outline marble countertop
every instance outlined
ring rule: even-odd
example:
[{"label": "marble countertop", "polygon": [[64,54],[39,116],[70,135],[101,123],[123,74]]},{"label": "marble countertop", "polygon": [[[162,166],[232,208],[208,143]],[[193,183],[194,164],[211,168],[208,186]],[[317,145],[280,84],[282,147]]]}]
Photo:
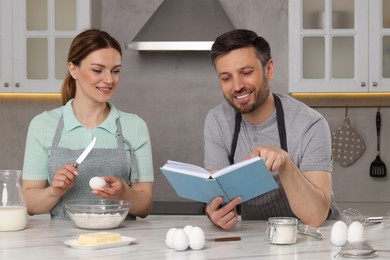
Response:
[{"label": "marble countertop", "polygon": [[[298,259],[303,260],[310,259],[333,259],[340,248],[332,245],[330,241],[330,233],[333,221],[326,222],[320,229],[324,237],[320,240],[299,234],[295,245],[274,245],[265,239],[267,226],[267,221],[240,221],[234,229],[225,231],[213,226],[205,216],[157,215],[151,215],[144,219],[138,219],[134,221],[125,221],[121,227],[110,231],[135,238],[136,242],[126,246],[105,249],[91,250],[74,249],[64,244],[65,241],[77,239],[80,233],[93,232],[75,227],[71,221],[52,220],[38,217],[29,218],[26,230],[11,232],[0,232],[0,259],[111,259],[194,259],[198,260],[207,259]],[[202,228],[205,233],[207,239],[229,236],[241,236],[241,241],[219,242],[207,241],[205,247],[201,250],[193,250],[189,249],[181,252],[170,249],[165,245],[165,237],[168,230],[173,227],[183,228],[187,225],[198,226]],[[388,249],[390,242],[390,228],[381,223],[364,227],[366,239],[376,250]],[[374,259],[390,259],[390,251],[378,251],[378,256]],[[336,259],[343,259],[341,256]]]}]

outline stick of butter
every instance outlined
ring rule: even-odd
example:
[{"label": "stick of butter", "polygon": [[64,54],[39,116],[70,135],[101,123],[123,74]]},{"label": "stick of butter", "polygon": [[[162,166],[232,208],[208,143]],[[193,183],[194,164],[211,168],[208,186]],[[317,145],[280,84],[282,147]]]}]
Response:
[{"label": "stick of butter", "polygon": [[99,244],[104,243],[116,242],[121,241],[121,235],[117,233],[103,232],[95,232],[97,233],[80,234],[78,240],[78,244],[83,245]]}]

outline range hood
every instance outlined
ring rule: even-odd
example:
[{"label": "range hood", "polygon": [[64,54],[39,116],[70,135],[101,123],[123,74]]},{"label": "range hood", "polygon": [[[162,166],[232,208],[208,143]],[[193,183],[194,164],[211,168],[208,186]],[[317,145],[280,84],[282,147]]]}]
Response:
[{"label": "range hood", "polygon": [[233,29],[234,27],[224,11],[218,0],[164,0],[155,12],[131,42],[126,43],[126,49],[130,50],[145,51],[210,51],[215,38],[224,33]]}]

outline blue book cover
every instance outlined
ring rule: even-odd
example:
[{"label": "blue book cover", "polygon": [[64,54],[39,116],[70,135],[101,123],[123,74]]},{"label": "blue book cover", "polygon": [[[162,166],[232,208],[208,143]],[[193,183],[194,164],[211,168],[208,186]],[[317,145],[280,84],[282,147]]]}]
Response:
[{"label": "blue book cover", "polygon": [[209,203],[215,198],[220,196],[224,198],[223,205],[237,197],[242,197],[243,202],[270,191],[278,187],[272,175],[269,171],[264,162],[260,157],[255,157],[250,159],[228,166],[212,174],[201,167],[189,164],[173,161],[168,161],[164,166],[160,168],[162,172],[179,196],[188,199],[202,202]]}]

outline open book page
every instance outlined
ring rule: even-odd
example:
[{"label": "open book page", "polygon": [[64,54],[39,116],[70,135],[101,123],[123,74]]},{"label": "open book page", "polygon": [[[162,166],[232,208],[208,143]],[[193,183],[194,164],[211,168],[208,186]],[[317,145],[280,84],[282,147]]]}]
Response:
[{"label": "open book page", "polygon": [[251,158],[228,166],[212,174],[212,177],[215,178],[216,178],[221,175],[225,174],[234,170],[242,167],[252,163],[259,160],[263,160],[259,157],[257,156],[252,158]]},{"label": "open book page", "polygon": [[168,160],[167,163],[161,168],[172,171],[180,172],[184,174],[195,176],[203,178],[208,178],[210,177],[210,173],[205,169],[201,167],[191,164]]},{"label": "open book page", "polygon": [[263,160],[258,157],[241,162],[240,161],[241,167],[237,167],[224,174],[221,174],[217,177],[215,177],[216,180],[220,185],[222,189],[227,196],[228,202],[237,197],[241,197],[243,202],[270,191],[278,187],[278,186],[272,175],[269,171]]}]

